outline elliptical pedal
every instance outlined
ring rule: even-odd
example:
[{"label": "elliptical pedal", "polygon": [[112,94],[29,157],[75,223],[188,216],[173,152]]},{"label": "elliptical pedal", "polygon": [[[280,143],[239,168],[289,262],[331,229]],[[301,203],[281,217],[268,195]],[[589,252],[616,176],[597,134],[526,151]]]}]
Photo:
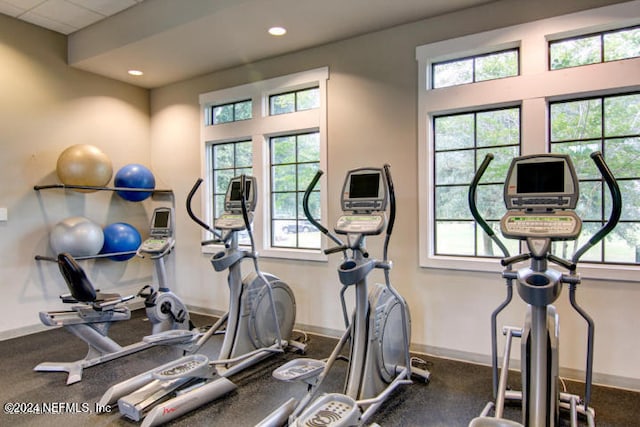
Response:
[{"label": "elliptical pedal", "polygon": [[210,372],[209,359],[205,356],[201,354],[196,354],[194,355],[186,356],[179,359],[174,363],[164,366],[159,370],[153,373],[153,378],[157,380],[171,380],[179,378],[192,377],[199,377],[203,378],[211,376]]},{"label": "elliptical pedal", "polygon": [[154,405],[160,402],[171,402],[175,397],[181,394],[181,388],[185,391],[204,385],[207,378],[211,377],[211,371],[208,358],[203,355],[198,354],[183,357],[175,361],[163,365],[150,375],[153,380],[137,390],[118,399],[118,410],[124,416],[135,421],[140,421],[149,411],[153,411]]},{"label": "elliptical pedal", "polygon": [[190,330],[180,329],[172,329],[143,337],[142,341],[152,344],[159,345],[188,344],[195,340],[200,334],[199,332]]},{"label": "elliptical pedal", "polygon": [[275,370],[272,375],[275,378],[281,381],[291,382],[296,381],[302,381],[306,382],[311,378],[316,378],[324,369],[327,364],[323,361],[307,358],[300,358],[288,362]]},{"label": "elliptical pedal", "polygon": [[355,400],[347,395],[333,393],[324,395],[320,398],[300,416],[297,422],[296,426],[313,427],[337,427],[357,425],[361,414],[358,406]]}]

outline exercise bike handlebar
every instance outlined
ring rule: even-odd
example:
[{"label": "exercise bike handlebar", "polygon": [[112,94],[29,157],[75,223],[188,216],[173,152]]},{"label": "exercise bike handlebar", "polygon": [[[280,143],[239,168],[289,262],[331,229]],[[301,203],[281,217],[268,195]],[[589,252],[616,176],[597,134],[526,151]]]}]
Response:
[{"label": "exercise bike handlebar", "polygon": [[612,210],[608,221],[589,240],[576,252],[572,258],[572,262],[575,270],[575,266],[584,253],[599,242],[615,228],[621,216],[622,202],[620,190],[616,180],[605,161],[601,151],[595,151],[590,156],[596,165],[609,188],[612,198]]},{"label": "exercise bike handlebar", "polygon": [[469,188],[468,199],[469,208],[474,219],[481,227],[485,232],[496,244],[504,254],[505,258],[509,258],[510,255],[506,247],[486,221],[482,217],[477,208],[476,201],[476,194],[478,185],[481,179],[489,165],[490,162],[494,159],[494,155],[492,153],[488,153],[479,167],[474,176]]},{"label": "exercise bike handlebar", "polygon": [[342,241],[314,218],[309,209],[309,198],[313,190],[324,173],[322,170],[318,170],[305,191],[303,198],[303,210],[307,220],[321,232],[327,236],[340,246],[325,250],[325,254],[343,251],[347,249]]},{"label": "exercise bike handlebar", "polygon": [[193,198],[198,189],[203,182],[203,178],[198,178],[192,188],[189,192],[186,201],[186,209],[188,214],[191,219],[203,228],[208,231],[214,234],[215,236],[220,237],[219,232],[211,227],[195,215],[191,207]]}]

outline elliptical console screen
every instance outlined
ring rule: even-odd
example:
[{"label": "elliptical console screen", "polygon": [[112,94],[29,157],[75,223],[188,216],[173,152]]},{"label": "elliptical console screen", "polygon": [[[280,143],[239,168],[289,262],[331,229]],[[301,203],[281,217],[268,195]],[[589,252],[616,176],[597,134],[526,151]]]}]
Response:
[{"label": "elliptical console screen", "polygon": [[532,193],[559,193],[564,191],[564,162],[560,161],[552,161],[554,162],[532,163],[524,163],[518,164],[517,181],[517,193],[523,194]]},{"label": "elliptical console screen", "polygon": [[378,173],[368,173],[364,174],[353,175],[350,182],[349,196],[354,199],[357,198],[377,198],[379,189],[380,178]]},{"label": "elliptical console screen", "polygon": [[536,210],[575,209],[578,198],[578,180],[572,162],[568,155],[558,154],[542,154],[518,157],[513,160],[510,166],[504,188],[504,199],[507,209]]},{"label": "elliptical console screen", "polygon": [[[239,181],[233,181],[231,187],[231,194],[229,200],[232,201],[241,201],[241,182]],[[249,180],[245,185],[245,198],[249,200],[249,196],[251,189],[251,183]]]},{"label": "elliptical console screen", "polygon": [[[237,212],[241,211],[241,202],[242,198],[241,189],[241,177],[239,176],[231,179],[229,183],[225,197],[225,211],[232,212]],[[252,176],[245,176],[245,191],[246,207],[249,212],[253,212],[255,209],[257,197],[256,196],[256,179]]]},{"label": "elliptical console screen", "polygon": [[364,212],[381,211],[386,209],[387,200],[386,183],[384,179],[383,169],[365,168],[353,170],[348,172],[343,188],[341,201],[343,211]]}]

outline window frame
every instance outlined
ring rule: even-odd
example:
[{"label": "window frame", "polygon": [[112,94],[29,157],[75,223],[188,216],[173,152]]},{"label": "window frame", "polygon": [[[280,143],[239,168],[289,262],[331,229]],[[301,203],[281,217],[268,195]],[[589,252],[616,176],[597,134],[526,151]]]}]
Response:
[{"label": "window frame", "polygon": [[[515,104],[488,109],[476,109],[460,113],[446,114],[434,114],[431,118],[434,131],[433,140],[434,144],[433,151],[434,155],[433,162],[433,185],[434,201],[431,214],[434,219],[433,234],[433,252],[434,256],[443,257],[450,256],[463,258],[467,259],[476,257],[491,258],[499,258],[501,254],[492,257],[477,255],[478,249],[478,237],[481,236],[481,230],[478,225],[472,217],[470,212],[468,212],[468,219],[455,219],[451,218],[447,219],[438,215],[438,207],[435,201],[438,188],[455,187],[461,187],[469,184],[438,184],[437,179],[438,160],[437,158],[439,153],[463,152],[472,152],[474,156],[474,172],[483,160],[477,156],[478,151],[487,151],[493,147],[499,150],[509,147],[515,147],[519,153],[522,147],[521,140],[522,129],[521,122],[522,111],[520,104]],[[477,132],[478,130],[478,116],[486,113],[503,111],[506,110],[517,110],[519,119],[518,140],[518,144],[503,144],[495,146],[478,146]],[[438,119],[459,116],[462,115],[473,115],[474,129],[473,146],[469,147],[440,150],[436,148],[437,133],[435,132]],[[473,229],[473,254],[455,254],[438,253],[438,223],[442,224],[447,222],[470,223]],[[490,225],[499,223],[499,219],[485,218]],[[480,186],[489,185],[494,185],[494,183],[481,183]]]},{"label": "window frame", "polygon": [[[316,86],[312,86],[304,88],[293,90],[288,90],[281,93],[274,93],[269,95],[268,99],[269,115],[274,116],[299,112],[309,110],[314,108],[308,108],[304,109],[302,108],[298,108],[298,97],[301,92],[303,92],[315,89],[320,89]],[[293,111],[288,111],[277,113],[272,111],[272,98],[280,96],[284,96],[287,95],[293,95],[294,99],[293,104]]]},{"label": "window frame", "polygon": [[[600,145],[600,149],[606,160],[609,151],[615,144],[615,140],[630,138],[635,139],[640,139],[640,134],[629,134],[607,135],[606,130],[607,126],[606,101],[612,98],[630,96],[640,97],[640,91],[632,92],[618,92],[610,94],[593,95],[586,97],[579,97],[550,102],[549,106],[556,104],[599,100],[599,110],[597,114],[600,118],[600,132],[598,136],[590,136],[582,138],[553,140],[551,136],[552,130],[552,116],[551,108],[548,109],[548,121],[549,125],[548,136],[549,152],[554,153],[563,151],[555,151],[554,147],[561,147],[566,144],[583,143],[594,143]],[[631,265],[618,261],[605,261],[607,251],[612,249],[606,249],[611,245],[606,239],[597,245],[599,261],[589,261],[589,263],[604,265]],[[579,186],[588,183],[598,183],[600,188],[601,200],[607,200],[610,196],[606,183],[601,175],[594,178],[579,178]],[[598,219],[583,219],[583,230],[587,224],[598,224],[596,228],[601,227],[609,217],[610,211],[605,209],[601,203]],[[625,182],[640,182],[640,176],[618,177],[618,183],[622,187]],[[634,220],[624,219],[624,213],[617,226],[624,224],[638,224],[640,220]],[[612,163],[609,163],[609,167],[613,170]]]},{"label": "window frame", "polygon": [[[316,250],[313,248],[307,248],[300,245],[300,238],[299,223],[304,220],[300,218],[300,212],[298,209],[298,198],[301,194],[301,190],[298,189],[298,166],[319,163],[319,161],[299,161],[298,156],[298,150],[299,138],[312,134],[319,134],[316,130],[309,132],[298,132],[282,135],[269,137],[269,150],[270,154],[269,163],[270,176],[274,177],[274,168],[281,166],[295,166],[296,186],[295,190],[288,190],[272,191],[270,201],[270,210],[271,232],[269,238],[271,247],[281,249],[289,249]],[[286,163],[273,163],[273,143],[276,138],[288,138],[294,138],[295,142],[295,161]],[[296,228],[296,243],[294,247],[282,246],[275,244],[276,231],[274,229],[274,224],[281,221],[293,221]],[[288,218],[284,219],[280,218],[275,219],[274,194],[293,194],[295,199],[295,218]],[[320,217],[316,219],[321,221]],[[321,231],[317,230],[318,234]]]},{"label": "window frame", "polygon": [[[514,77],[520,74],[520,51],[519,47],[512,47],[504,49],[491,51],[463,57],[457,57],[441,61],[431,62],[431,78],[430,87],[437,89],[468,84],[470,84],[506,78]],[[510,52],[515,52],[517,57],[517,66],[516,75],[513,75],[501,77],[496,77],[489,79],[477,80],[477,60],[495,55],[503,54]],[[472,60],[472,81],[445,86],[435,87],[435,67],[442,64],[448,64],[456,62],[466,61],[467,60]]]},{"label": "window frame", "polygon": [[[640,30],[640,25],[636,24],[622,27],[618,27],[611,29],[597,31],[564,37],[558,38],[553,38],[548,40],[548,69],[551,71],[559,70],[569,68],[580,67],[603,63],[618,61],[622,61],[630,59],[638,58],[638,56],[633,57],[608,60],[605,57],[606,54],[605,49],[605,38],[607,35],[630,30]],[[560,68],[551,68],[551,49],[552,45],[568,41],[590,38],[591,37],[597,37],[599,40],[600,46],[599,44],[600,50],[599,61],[594,63],[574,65]]]},{"label": "window frame", "polygon": [[[206,114],[205,124],[212,126],[217,126],[235,122],[240,121],[250,120],[253,118],[244,119],[240,119],[236,118],[236,106],[243,103],[253,101],[250,99],[243,99],[245,100],[240,100],[218,104],[209,105]],[[224,122],[216,122],[215,117],[215,109],[221,107],[226,107],[228,106],[232,106],[232,113],[233,117],[232,120]]]},{"label": "window frame", "polygon": [[[213,144],[251,140],[253,149],[253,172],[257,179],[259,191],[253,226],[256,248],[263,257],[320,261],[328,261],[322,250],[326,245],[326,238],[322,236],[320,249],[303,249],[274,247],[270,245],[271,237],[271,189],[269,139],[274,136],[315,131],[319,132],[320,144],[320,169],[327,170],[327,117],[326,105],[329,71],[328,67],[323,67],[200,94],[199,99],[201,115],[200,148],[202,175],[205,179],[203,194],[212,195],[212,183],[208,174],[212,167],[209,152]],[[320,97],[320,108],[299,111],[286,114],[269,115],[269,96],[287,92],[307,89],[318,86]],[[212,106],[243,101],[252,99],[252,119],[211,125],[207,121],[207,111]],[[201,211],[207,222],[213,224],[210,196],[201,198]],[[326,179],[319,182],[320,190],[321,214],[324,219],[327,215]],[[220,250],[220,245],[207,245],[202,248],[204,253],[213,253]],[[203,231],[203,240],[211,237],[208,232]]]},{"label": "window frame", "polygon": [[[224,198],[225,193],[219,193],[215,187],[215,174],[225,171],[233,170],[233,176],[237,176],[238,172],[238,169],[246,169],[246,167],[239,167],[237,164],[237,145],[240,144],[251,143],[251,140],[245,139],[239,139],[231,141],[221,142],[211,145],[208,154],[209,158],[208,163],[211,167],[207,172],[207,174],[212,180],[212,192],[210,193],[214,199],[213,203],[210,204],[211,212],[209,212],[209,216],[213,218],[216,214],[216,205],[215,200],[216,196]],[[228,145],[233,147],[233,165],[230,167],[216,167],[214,151],[216,146],[224,146]],[[253,161],[250,166],[253,167]]]},{"label": "window frame", "polygon": [[[637,12],[640,1],[626,3],[580,12],[419,46],[415,49],[418,71],[418,149],[419,261],[421,267],[428,268],[500,272],[500,266],[494,258],[451,256],[436,256],[434,252],[434,173],[433,117],[437,115],[460,113],[520,104],[521,108],[521,155],[544,153],[549,151],[547,112],[549,102],[575,98],[627,92],[640,90],[640,80],[636,73],[629,73],[630,69],[640,69],[640,58],[593,64],[588,66],[549,70],[548,44],[550,40],[633,26],[640,22]],[[478,55],[506,49],[519,46],[520,75],[512,77],[433,89],[431,81],[432,63]],[[583,277],[607,280],[638,281],[639,265],[594,264],[585,262],[580,269]]]}]

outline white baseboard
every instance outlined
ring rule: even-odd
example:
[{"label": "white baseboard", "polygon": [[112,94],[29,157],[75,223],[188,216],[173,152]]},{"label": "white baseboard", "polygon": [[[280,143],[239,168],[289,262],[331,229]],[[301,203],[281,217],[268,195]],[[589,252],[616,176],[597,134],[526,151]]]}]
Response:
[{"label": "white baseboard", "polygon": [[0,341],[16,338],[22,337],[28,335],[48,330],[55,329],[54,328],[40,324],[27,325],[29,326],[22,327],[0,332]]},{"label": "white baseboard", "polygon": [[[487,366],[491,366],[491,356],[487,355],[422,345],[412,345],[411,350],[419,354],[427,355],[465,362]],[[619,376],[594,372],[592,384],[628,390],[636,392],[640,392],[640,379]],[[559,374],[562,378],[583,382],[585,377],[585,371],[577,369],[560,367]],[[509,364],[515,370],[519,370],[520,364],[520,359],[512,359]]]}]

